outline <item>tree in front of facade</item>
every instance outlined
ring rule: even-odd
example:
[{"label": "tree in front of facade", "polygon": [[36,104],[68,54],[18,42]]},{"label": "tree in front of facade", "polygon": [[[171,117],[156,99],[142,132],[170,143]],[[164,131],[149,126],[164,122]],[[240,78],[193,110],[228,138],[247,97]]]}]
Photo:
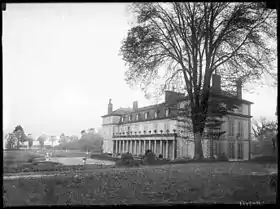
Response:
[{"label": "tree in front of facade", "polygon": [[[225,122],[224,117],[226,117],[229,113],[239,109],[242,101],[234,96],[224,97],[226,96],[219,96],[218,98],[216,94],[216,97],[211,97],[208,102],[208,111],[206,120],[205,124],[205,128],[202,139],[203,140],[205,139],[210,140],[210,158],[214,158],[214,154],[213,145],[214,141],[219,141],[221,136],[227,132],[226,130],[222,130],[222,126]],[[191,132],[193,131],[191,119],[190,108],[187,103],[182,107],[173,107],[177,112],[177,117],[174,119],[178,122],[177,126],[179,130],[185,130],[185,132],[180,134],[181,138],[186,142],[189,141],[194,142],[193,138],[189,135],[183,134]]]},{"label": "tree in front of facade", "polygon": [[208,104],[210,92],[210,81],[214,72],[222,77],[222,83],[225,90],[233,91],[236,81],[240,80],[243,84],[260,81],[265,73],[274,74],[272,66],[276,56],[273,50],[274,45],[268,40],[276,41],[276,12],[265,8],[263,3],[255,3],[198,2],[194,3],[188,2],[177,2],[175,3],[133,3],[130,8],[136,19],[135,23],[129,31],[122,44],[120,52],[129,69],[126,72],[126,80],[131,86],[140,85],[145,92],[161,80],[166,80],[161,86],[162,92],[171,82],[183,84],[176,87],[188,95],[192,128],[195,144],[195,159],[203,158],[202,143],[202,135],[206,126],[208,114]]}]

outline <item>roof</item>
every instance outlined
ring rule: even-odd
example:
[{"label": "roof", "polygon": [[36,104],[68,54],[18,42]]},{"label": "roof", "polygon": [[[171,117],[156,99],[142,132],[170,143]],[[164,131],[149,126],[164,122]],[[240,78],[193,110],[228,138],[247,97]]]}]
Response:
[{"label": "roof", "polygon": [[[124,116],[124,122],[120,119],[119,123],[126,123],[133,122],[137,121],[148,120],[155,120],[167,118],[171,118],[177,116],[177,109],[171,107],[175,107],[180,102],[188,99],[188,96],[183,95],[185,94],[170,91],[166,91],[165,98],[165,102],[163,103],[148,106],[144,107],[138,108],[134,111],[133,108],[120,108],[116,110],[109,114],[107,114],[101,117],[114,116]],[[230,93],[225,91],[221,91],[221,94],[214,93],[213,91],[210,91],[210,97],[236,97],[236,96]],[[250,104],[254,104],[253,103],[242,99],[242,102]],[[168,116],[166,113],[167,108],[169,111]],[[147,118],[145,118],[146,116],[146,112],[147,114]]]},{"label": "roof", "polygon": [[[221,92],[219,93],[213,92],[211,89],[210,91],[210,97],[218,97],[222,98],[229,97],[236,97],[237,99],[237,96],[229,92],[221,90]],[[254,104],[254,103],[247,100],[241,99],[242,102],[248,104]],[[182,101],[188,98],[188,96],[185,96],[185,97],[178,99],[177,102]]]},{"label": "roof", "polygon": [[104,115],[101,117],[112,116],[117,116],[126,114],[132,112],[133,109],[131,108],[120,108],[114,111],[109,114]]},{"label": "roof", "polygon": [[[232,94],[232,93],[225,91],[221,91],[221,92],[220,94],[215,92],[210,91],[210,96],[217,97],[224,97],[222,98],[229,97],[236,97],[238,100],[237,96]],[[240,100],[244,103],[249,104],[254,104],[254,103],[247,100],[242,99],[238,99]]]}]

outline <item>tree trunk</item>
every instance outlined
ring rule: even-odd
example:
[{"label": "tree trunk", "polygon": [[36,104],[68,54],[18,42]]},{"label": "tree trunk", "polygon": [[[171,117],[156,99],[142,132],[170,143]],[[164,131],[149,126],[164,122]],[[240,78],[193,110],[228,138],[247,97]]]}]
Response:
[{"label": "tree trunk", "polygon": [[194,159],[197,160],[203,159],[203,153],[202,144],[201,137],[202,139],[202,134],[200,133],[195,133],[194,137],[195,147]]}]

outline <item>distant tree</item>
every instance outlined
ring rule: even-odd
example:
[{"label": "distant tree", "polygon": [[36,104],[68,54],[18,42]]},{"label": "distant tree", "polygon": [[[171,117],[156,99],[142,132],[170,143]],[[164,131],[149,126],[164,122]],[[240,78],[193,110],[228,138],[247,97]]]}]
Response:
[{"label": "distant tree", "polygon": [[266,117],[262,117],[258,120],[254,119],[252,122],[252,128],[254,136],[259,140],[264,141],[262,140],[267,140],[267,139],[272,141],[272,145],[274,152],[277,148],[278,150],[277,142],[278,126],[278,122],[276,121],[270,121],[265,118]]},{"label": "distant tree", "polygon": [[27,139],[27,138],[21,125],[17,125],[19,126],[16,126],[13,132],[15,135],[17,139],[17,149],[19,149],[20,145],[20,143],[22,143],[28,140]]},{"label": "distant tree", "polygon": [[266,9],[263,3],[257,2],[243,2],[239,3],[217,2],[173,2],[167,3],[147,2],[145,3],[133,3],[130,8],[136,19],[135,23],[129,31],[122,44],[120,52],[128,68],[125,79],[131,86],[140,85],[145,92],[154,87],[158,81],[163,80],[167,81],[161,87],[163,92],[171,82],[181,84],[178,88],[188,94],[190,103],[192,130],[195,141],[195,159],[203,158],[201,139],[207,121],[208,105],[210,90],[210,81],[214,72],[222,76],[222,85],[230,91],[234,90],[236,80],[241,80],[243,84],[261,81],[263,74],[277,75],[273,70],[276,56],[274,46],[268,40],[276,44],[276,27],[277,13],[272,10]]},{"label": "distant tree", "polygon": [[17,125],[14,130],[14,133],[18,131],[20,131],[24,132],[24,131],[21,125]]},{"label": "distant tree", "polygon": [[88,133],[95,133],[95,129],[94,128],[90,128],[89,130],[88,128]]},{"label": "distant tree", "polygon": [[39,141],[41,149],[43,149],[44,145],[44,143],[48,138],[48,136],[44,134],[40,135],[42,136],[39,136],[37,140]]},{"label": "distant tree", "polygon": [[7,147],[5,148],[10,149],[18,148],[17,145],[17,141],[18,141],[14,133],[9,133],[7,139]]},{"label": "distant tree", "polygon": [[77,136],[73,135],[70,137],[71,141],[77,141],[79,138]]},{"label": "distant tree", "polygon": [[84,130],[82,130],[81,133],[82,136],[86,134],[86,131]]},{"label": "distant tree", "polygon": [[277,133],[278,127],[278,122],[276,121],[270,121],[265,118],[266,117],[262,117],[258,120],[254,119],[252,121],[252,128],[254,136],[259,139],[264,139],[268,137],[272,137],[273,134],[273,136]]},{"label": "distant tree", "polygon": [[33,140],[32,139],[28,141],[29,148],[31,148],[33,145]]},{"label": "distant tree", "polygon": [[63,132],[60,136],[59,143],[60,144],[67,142],[66,141],[64,133]]},{"label": "distant tree", "polygon": [[54,147],[53,144],[57,139],[57,137],[56,136],[52,136],[51,135],[50,140],[52,143],[52,149]]},{"label": "distant tree", "polygon": [[26,137],[26,141],[28,141],[28,145],[30,149],[33,145],[33,138],[31,134],[28,134]]},{"label": "distant tree", "polygon": [[101,152],[102,148],[102,139],[103,139],[99,134],[87,133],[82,136],[80,140],[74,140],[58,145],[58,148],[65,149],[73,150],[90,151],[97,152]]}]

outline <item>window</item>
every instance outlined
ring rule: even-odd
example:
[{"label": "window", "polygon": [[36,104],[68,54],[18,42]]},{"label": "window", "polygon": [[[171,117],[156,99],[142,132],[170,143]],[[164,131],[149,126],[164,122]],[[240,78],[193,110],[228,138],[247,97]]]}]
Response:
[{"label": "window", "polygon": [[132,121],[132,115],[129,115],[129,121]]},{"label": "window", "polygon": [[146,112],[144,117],[146,118],[144,119],[148,119],[148,112]]},{"label": "window", "polygon": [[238,121],[238,133],[241,138],[243,137],[243,130],[242,121]]},{"label": "window", "polygon": [[229,119],[228,135],[230,136],[234,136],[234,119]]},{"label": "window", "polygon": [[242,105],[241,105],[237,107],[239,108],[238,109],[237,112],[242,114],[243,110],[242,109]]},{"label": "window", "polygon": [[136,116],[136,120],[139,120],[139,113],[137,113]]},{"label": "window", "polygon": [[122,123],[123,121],[124,123],[125,117],[124,115],[121,119]]},{"label": "window", "polygon": [[169,107],[167,110],[166,108],[165,115],[168,116],[169,116],[170,111]]},{"label": "window", "polygon": [[158,116],[158,110],[156,110],[155,113],[155,118],[159,117]]}]

